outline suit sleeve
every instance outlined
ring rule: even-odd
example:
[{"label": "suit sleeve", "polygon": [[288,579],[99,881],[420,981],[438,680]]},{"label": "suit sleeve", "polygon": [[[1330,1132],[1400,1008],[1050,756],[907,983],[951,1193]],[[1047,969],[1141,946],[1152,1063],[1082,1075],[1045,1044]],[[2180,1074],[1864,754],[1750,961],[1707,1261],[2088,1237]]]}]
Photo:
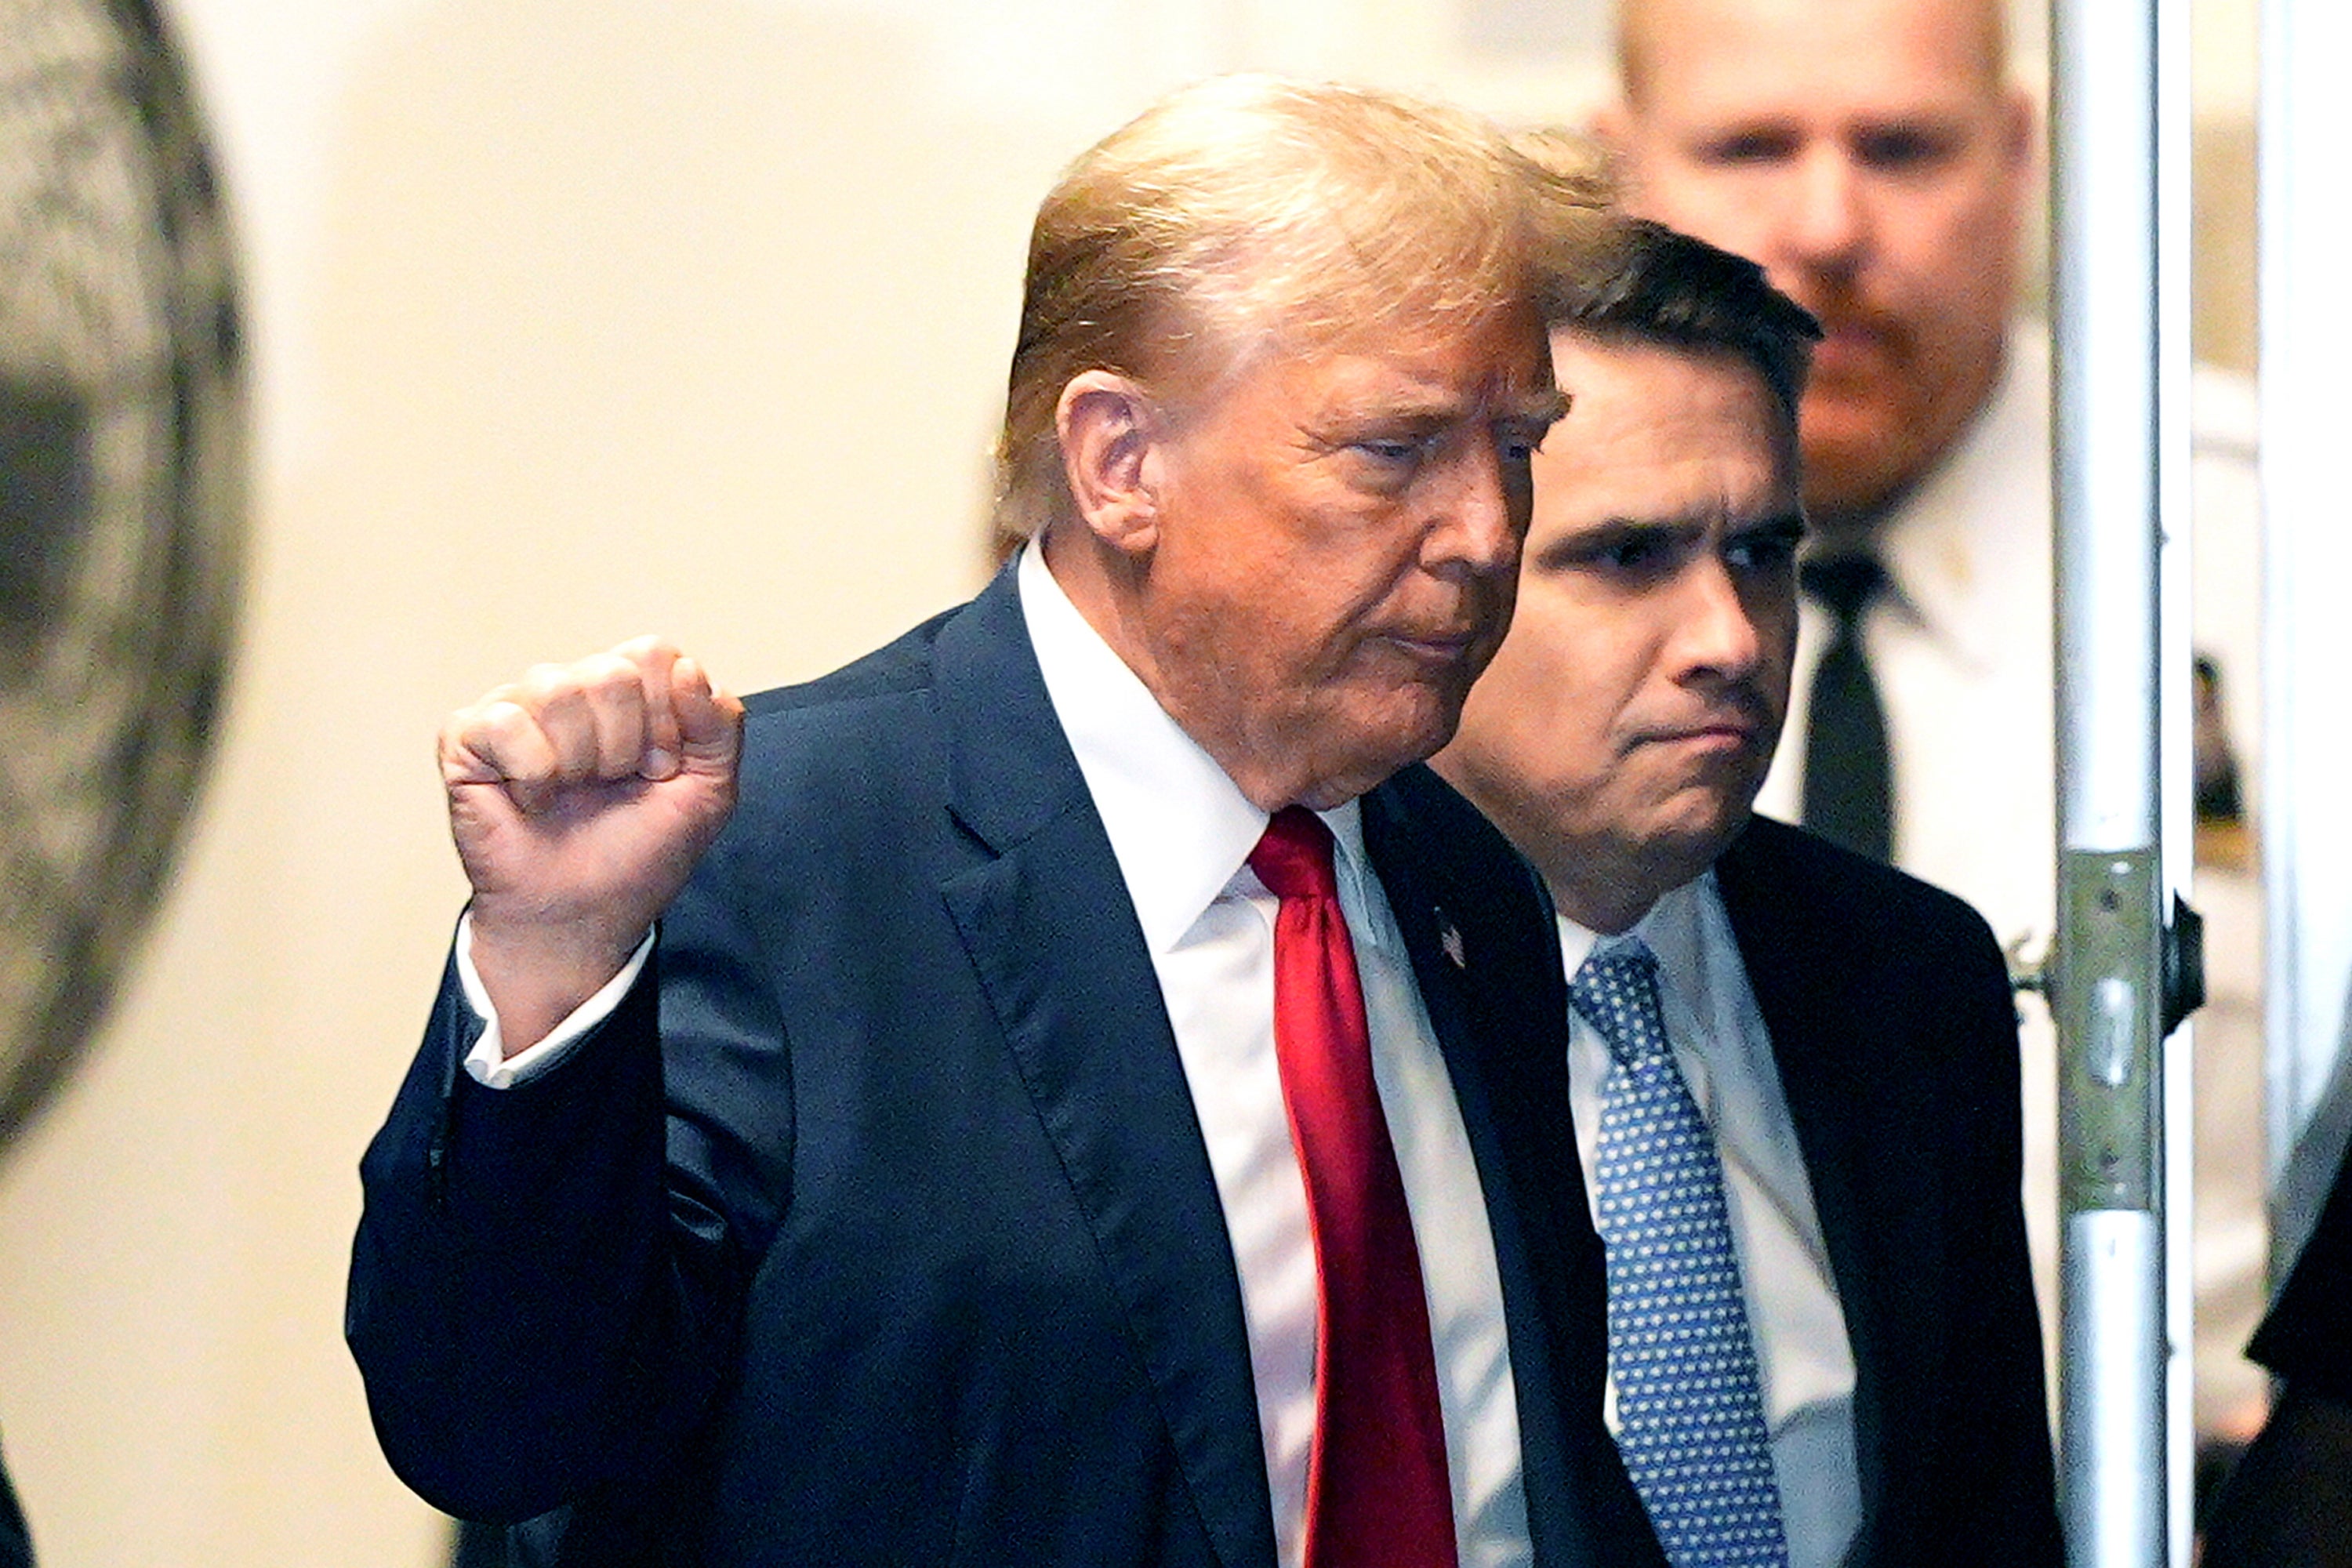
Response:
[{"label": "suit sleeve", "polygon": [[1956,1315],[1949,1380],[1965,1419],[1953,1433],[1952,1475],[1985,1489],[1970,1509],[1986,1529],[1976,1543],[1989,1560],[2059,1568],[2064,1550],[2057,1511],[2042,1333],[2020,1198],[2022,1166],[2021,1075],[2016,1010],[2003,960],[1988,930],[1971,914],[1952,947],[1964,960],[1953,1059],[1962,1071],[1946,1089],[1946,1102],[1956,1123],[1950,1279],[1975,1282],[1973,1307]]},{"label": "suit sleeve", "polygon": [[773,1184],[791,1146],[780,1028],[750,974],[745,948],[701,876],[664,922],[652,961],[610,1016],[555,1069],[499,1091],[475,1084],[459,1065],[481,1028],[452,971],[446,972],[423,1047],[362,1167],[364,1207],[353,1250],[346,1328],[383,1447],[396,1472],[426,1500],[460,1517],[513,1521],[658,1474],[709,1413],[731,1362],[745,1276],[780,1202]]},{"label": "suit sleeve", "polygon": [[4,1468],[0,1469],[0,1568],[32,1568],[33,1555],[30,1536],[15,1492]]},{"label": "suit sleeve", "polygon": [[2352,1405],[2352,1316],[2344,1304],[2352,1299],[2352,1156],[2347,1156],[2297,1261],[2248,1347],[2248,1356],[2292,1384],[2343,1405]]},{"label": "suit sleeve", "polygon": [[2310,1568],[2345,1568],[2352,1563],[2352,1330],[2345,1304],[2352,1295],[2352,1158],[2346,1160],[2294,1268],[2248,1346],[2248,1355],[2283,1379],[2281,1394],[2263,1428],[2235,1465],[2211,1510],[2204,1560],[2215,1568],[2296,1563]]}]

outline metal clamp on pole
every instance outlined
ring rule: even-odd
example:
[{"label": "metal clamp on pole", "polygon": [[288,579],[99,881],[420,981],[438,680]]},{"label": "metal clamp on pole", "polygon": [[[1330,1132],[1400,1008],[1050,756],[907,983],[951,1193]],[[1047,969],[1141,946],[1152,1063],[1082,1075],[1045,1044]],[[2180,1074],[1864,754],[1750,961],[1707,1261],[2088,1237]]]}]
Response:
[{"label": "metal clamp on pole", "polygon": [[[2161,932],[2161,1037],[2168,1037],[2207,1001],[2203,916],[2175,894],[2170,919]],[[2011,989],[2015,994],[2048,994],[2055,962],[2050,950],[2028,953],[2032,938],[2029,932],[2014,938],[2002,949]]]},{"label": "metal clamp on pole", "polygon": [[2160,1126],[2160,1087],[2156,1062],[2167,998],[2161,995],[2163,930],[2159,922],[2158,856],[2148,849],[2126,852],[2069,851],[2061,858],[2062,941],[2054,951],[2048,992],[2062,1041],[2069,1042],[2061,1060],[2062,1199],[2064,1211],[2161,1211],[2161,1169],[2156,1155]]},{"label": "metal clamp on pole", "polygon": [[2204,922],[2201,914],[2175,894],[2170,919],[2164,931],[2161,952],[2163,995],[2162,1036],[2168,1037],[2189,1016],[2202,1007],[2207,999],[2204,952]]}]

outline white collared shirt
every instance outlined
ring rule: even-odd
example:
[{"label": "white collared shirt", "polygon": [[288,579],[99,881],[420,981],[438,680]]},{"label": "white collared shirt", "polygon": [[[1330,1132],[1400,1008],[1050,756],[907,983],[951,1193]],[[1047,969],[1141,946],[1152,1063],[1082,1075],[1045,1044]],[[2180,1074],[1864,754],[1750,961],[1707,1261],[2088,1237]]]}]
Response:
[{"label": "white collared shirt", "polygon": [[[1273,1501],[1279,1563],[1292,1568],[1301,1562],[1307,1465],[1313,1433],[1316,1279],[1304,1188],[1285,1112],[1273,1032],[1273,924],[1278,902],[1244,863],[1267,821],[1206,752],[1181,730],[1068,601],[1032,545],[1019,565],[1023,609],[1046,684],[1134,902],[1173,1028],[1236,1257]],[[1450,1080],[1386,899],[1365,858],[1357,802],[1318,815],[1333,832],[1339,893],[1360,973],[1378,1089],[1400,1165],[1424,1273],[1462,1568],[1499,1568],[1530,1562],[1516,1405],[1495,1257],[1483,1194]]]},{"label": "white collared shirt", "polygon": [[[2004,945],[2021,940],[2037,955],[2054,931],[2055,833],[2053,514],[2050,435],[2051,365],[2046,327],[2021,321],[2011,328],[2001,378],[1973,422],[1931,471],[1888,510],[1875,534],[1893,592],[1865,613],[1862,635],[1885,710],[1894,769],[1895,864],[1975,906]],[[2259,762],[2260,549],[2253,398],[2242,380],[2198,367],[2192,417],[2192,641],[2221,662],[2232,742],[2251,799]],[[2046,1007],[2032,997],[2020,1003],[2024,1161],[2021,1192],[2053,1397],[2057,1343],[2059,1219],[2056,1039]],[[2200,1268],[2217,1265],[2197,1286],[2200,1383],[2207,1363],[2231,1377],[2248,1371],[2239,1353],[2262,1288],[2264,1218],[2256,1182],[2225,1235],[2200,1235]],[[1759,813],[1799,821],[1809,689],[1832,626],[1826,612],[1803,599],[1790,712],[1775,763],[1755,804]],[[2243,961],[2210,968],[2206,1023],[2259,1017],[2259,938],[2242,921],[2238,931],[2209,935],[2210,951]],[[2260,1140],[2259,1118],[2224,1131],[2213,1158],[2242,1163],[2246,1140]],[[2231,1042],[2251,1061],[2261,1055],[2250,1024]]]},{"label": "white collared shirt", "polygon": [[[1176,723],[1070,603],[1032,544],[1017,567],[1022,608],[1047,689],[1113,848],[1160,982],[1235,1254],[1282,1568],[1300,1565],[1314,1407],[1316,1273],[1303,1180],[1291,1141],[1274,1044],[1273,923],[1279,902],[1245,864],[1268,819]],[[1385,895],[1366,860],[1356,802],[1319,815],[1334,834],[1337,879],[1362,985],[1377,1086],[1398,1160],[1423,1270],[1462,1568],[1518,1568],[1532,1562],[1516,1405],[1498,1273],[1481,1185],[1449,1077]],[[541,1042],[502,1062],[497,1029],[461,927],[457,964],[467,995],[488,1025],[465,1065],[476,1080],[502,1089],[551,1068],[614,1007],[644,964],[651,937],[615,980]]]},{"label": "white collared shirt", "polygon": [[[1675,1062],[1717,1142],[1759,1373],[1791,1568],[1832,1568],[1843,1562],[1861,1522],[1861,1498],[1853,1411],[1855,1367],[1809,1181],[1767,1034],[1711,870],[1662,897],[1631,931],[1658,959],[1661,1004]],[[1600,1033],[1571,1008],[1570,1061],[1572,1110],[1589,1199],[1598,1190],[1593,1174],[1602,1089],[1612,1060]],[[1571,978],[1601,939],[1562,915],[1559,921],[1566,973]],[[1608,1418],[1615,1426],[1613,1376]]]}]

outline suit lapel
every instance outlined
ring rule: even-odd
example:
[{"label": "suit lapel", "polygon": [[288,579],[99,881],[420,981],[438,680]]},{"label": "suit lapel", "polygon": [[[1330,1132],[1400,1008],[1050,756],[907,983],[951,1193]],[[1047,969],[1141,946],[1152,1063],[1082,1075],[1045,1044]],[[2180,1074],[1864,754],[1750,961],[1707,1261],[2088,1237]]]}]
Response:
[{"label": "suit lapel", "polygon": [[1275,1560],[1271,1511],[1240,1293],[1223,1215],[1158,982],[1110,846],[1042,684],[1009,571],[940,631],[937,655],[942,731],[948,736],[950,808],[983,853],[943,884],[943,895],[1122,1302],[1203,1526],[1226,1568],[1270,1568]]},{"label": "suit lapel", "polygon": [[[1877,1010],[1873,998],[1854,994],[1851,943],[1869,940],[1865,934],[1819,930],[1796,886],[1788,853],[1795,830],[1756,818],[1717,863],[1717,884],[1753,994],[1768,1031],[1836,1286],[1856,1370],[1853,1413],[1864,1542],[1883,1511],[1888,1455],[1885,1367],[1902,1331],[1892,1320],[1888,1291],[1899,1270],[1925,1266],[1926,1259],[1899,1259],[1886,1249],[1891,1234],[1873,1191],[1875,1165],[1900,1152],[1885,1149],[1870,1111],[1877,1067],[1865,1020]],[[1903,1414],[1905,1421],[1930,1419],[1928,1411]]]},{"label": "suit lapel", "polygon": [[1643,1568],[1664,1561],[1601,1416],[1606,1359],[1605,1275],[1598,1237],[1592,1230],[1569,1106],[1566,984],[1548,907],[1532,872],[1486,822],[1424,768],[1409,768],[1364,799],[1365,844],[1409,952],[1423,1002],[1446,1061],[1484,1192],[1505,1303],[1507,1332],[1521,1431],[1522,1474],[1536,1563]]}]

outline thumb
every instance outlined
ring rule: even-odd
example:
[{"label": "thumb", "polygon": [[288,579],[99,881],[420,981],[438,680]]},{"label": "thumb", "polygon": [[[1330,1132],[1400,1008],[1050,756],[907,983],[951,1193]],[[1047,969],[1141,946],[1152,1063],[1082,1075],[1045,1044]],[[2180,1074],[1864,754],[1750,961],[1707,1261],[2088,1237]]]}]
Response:
[{"label": "thumb", "polygon": [[672,701],[677,725],[682,767],[702,772],[731,772],[740,752],[743,710],[740,700],[713,684],[697,658],[683,655],[671,668]]}]

